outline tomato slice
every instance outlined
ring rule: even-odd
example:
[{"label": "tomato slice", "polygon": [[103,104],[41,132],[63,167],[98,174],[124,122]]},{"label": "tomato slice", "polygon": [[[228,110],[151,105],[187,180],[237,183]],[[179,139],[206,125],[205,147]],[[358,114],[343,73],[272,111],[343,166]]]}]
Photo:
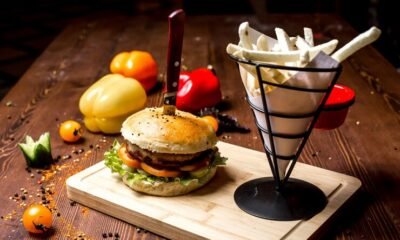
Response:
[{"label": "tomato slice", "polygon": [[178,177],[181,173],[180,171],[176,171],[163,169],[158,169],[154,168],[151,166],[143,162],[141,162],[141,166],[143,170],[152,175],[160,177]]},{"label": "tomato slice", "polygon": [[207,166],[209,165],[209,158],[206,158],[201,161],[188,165],[187,165],[180,167],[180,170],[183,171],[194,171]]},{"label": "tomato slice", "polygon": [[139,160],[135,159],[131,156],[127,150],[125,143],[124,145],[122,145],[118,151],[118,155],[124,164],[132,168],[140,168],[141,164],[141,163]]}]

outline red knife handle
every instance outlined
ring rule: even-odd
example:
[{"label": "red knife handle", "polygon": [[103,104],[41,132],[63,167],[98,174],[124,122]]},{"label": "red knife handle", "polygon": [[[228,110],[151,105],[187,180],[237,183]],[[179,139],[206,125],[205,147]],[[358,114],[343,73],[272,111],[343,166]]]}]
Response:
[{"label": "red knife handle", "polygon": [[185,15],[184,10],[180,9],[175,11],[169,15],[169,39],[167,61],[167,73],[166,92],[164,100],[164,104],[171,105],[175,105],[176,101],[176,94],[178,87],[179,76],[181,67],[181,59],[183,39],[184,25]]}]

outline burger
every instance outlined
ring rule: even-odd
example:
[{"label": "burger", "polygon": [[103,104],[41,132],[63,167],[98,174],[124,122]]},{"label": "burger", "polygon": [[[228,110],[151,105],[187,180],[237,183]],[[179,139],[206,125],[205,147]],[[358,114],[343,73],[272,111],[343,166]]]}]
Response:
[{"label": "burger", "polygon": [[165,115],[162,108],[147,108],[132,115],[125,120],[121,129],[121,133],[124,139],[124,143],[114,142],[112,149],[105,153],[105,165],[121,176],[123,182],[133,190],[151,195],[162,196],[174,196],[186,194],[205,185],[215,176],[218,166],[225,164],[226,158],[221,157],[216,146],[217,138],[213,128],[204,120],[189,113],[177,110],[175,115]]}]

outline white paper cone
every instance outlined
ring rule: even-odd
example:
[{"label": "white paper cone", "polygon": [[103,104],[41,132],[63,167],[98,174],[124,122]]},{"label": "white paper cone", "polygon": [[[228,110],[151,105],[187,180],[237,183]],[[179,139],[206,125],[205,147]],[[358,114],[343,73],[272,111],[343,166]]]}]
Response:
[{"label": "white paper cone", "polygon": [[[298,91],[281,88],[276,88],[271,91],[266,91],[266,101],[269,112],[274,112],[283,114],[300,115],[312,113],[316,111],[324,94],[320,93]],[[313,118],[314,117],[296,118],[285,118],[270,116],[270,121],[272,132],[284,134],[302,134],[306,132]],[[323,89],[328,87],[333,77],[333,73],[308,73],[300,72],[284,83],[286,85],[309,88],[318,88]],[[275,154],[283,156],[292,156],[296,154],[299,146],[304,138],[297,138],[293,139],[277,137],[275,135],[274,140]],[[247,79],[242,79],[247,91],[249,100],[253,105],[261,109],[264,109],[260,92],[255,90],[257,86],[249,84],[249,82],[258,82],[253,80],[254,76],[253,71],[247,72],[248,66],[241,68],[241,75]],[[266,115],[263,113],[253,109],[257,124],[267,130]],[[283,179],[290,161],[287,160],[277,159],[280,178]],[[272,150],[270,139],[268,133],[262,133],[266,149]],[[317,56],[316,60],[320,59]]]},{"label": "white paper cone", "polygon": [[[312,118],[290,119],[281,118],[277,117],[270,117],[271,128],[276,132],[288,134],[299,134],[304,132],[309,123]],[[275,153],[278,155],[286,156],[290,156],[295,154],[298,147],[302,140],[302,138],[294,139],[289,139],[274,137]],[[266,121],[266,117],[264,113],[253,110],[257,121],[258,125],[267,130],[268,128]],[[280,178],[283,179],[285,175],[286,169],[290,161],[277,159],[278,166]],[[260,96],[256,97],[252,97],[248,95],[251,103],[260,108],[263,109],[262,101]],[[270,141],[269,134],[265,133],[262,133],[264,142],[266,148],[271,151],[272,147]],[[280,90],[277,89],[273,91]]]},{"label": "white paper cone", "polygon": [[[267,106],[269,112],[291,115],[301,115],[310,114],[316,111],[325,93],[320,93],[292,90],[263,84]],[[330,84],[335,74],[334,72],[295,72],[291,71],[294,75],[289,78],[288,71],[277,69],[268,69],[263,66],[260,70],[263,80],[294,87],[314,89],[326,89]],[[308,129],[313,117],[295,118],[286,118],[270,116],[269,120],[271,125],[271,129],[273,133],[297,135],[304,134]],[[239,63],[240,74],[250,102],[259,109],[264,109],[262,101],[260,86],[257,77],[256,67],[250,64]],[[295,155],[303,138],[285,138],[273,136],[275,152],[277,155],[289,157]],[[320,53],[305,67],[318,68],[333,68],[338,66],[337,62],[328,56]],[[253,109],[257,124],[264,129],[268,131],[265,113]],[[291,160],[283,160],[278,158],[277,161],[280,178],[283,179],[286,174],[286,170]],[[256,45],[261,33],[249,27],[248,30],[248,35],[252,45]],[[265,148],[271,152],[272,150],[269,134],[262,132],[262,136],[264,140]],[[269,46],[274,46],[278,43],[275,39],[265,36]]]}]

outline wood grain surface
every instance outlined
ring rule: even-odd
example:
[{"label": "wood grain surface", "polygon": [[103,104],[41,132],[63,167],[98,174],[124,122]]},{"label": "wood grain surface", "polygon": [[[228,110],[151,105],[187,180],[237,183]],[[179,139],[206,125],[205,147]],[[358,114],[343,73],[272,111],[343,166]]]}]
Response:
[{"label": "wood grain surface", "polygon": [[[23,203],[40,202],[40,186],[49,187],[51,194],[46,193],[46,198],[61,216],[54,216],[54,229],[45,236],[52,239],[72,239],[84,236],[90,239],[102,239],[102,233],[118,233],[122,239],[160,239],[156,235],[104,214],[70,202],[66,197],[65,178],[100,161],[104,152],[118,135],[108,136],[86,132],[84,140],[76,144],[65,144],[57,135],[59,123],[68,119],[83,120],[78,108],[79,97],[91,84],[109,71],[108,66],[113,56],[120,51],[136,49],[150,51],[159,64],[159,72],[165,74],[168,30],[166,17],[149,18],[140,16],[133,17],[108,15],[74,22],[65,29],[43,53],[2,101],[0,107],[0,175],[1,182],[0,239],[38,239],[38,236],[30,235],[24,230],[19,220],[24,208]],[[399,76],[394,67],[372,47],[368,46],[343,63],[344,70],[339,81],[355,90],[357,95],[356,102],[350,110],[345,124],[338,129],[331,131],[315,130],[298,161],[358,177],[363,183],[362,190],[317,237],[325,239],[400,239],[400,190],[398,186],[400,175],[400,93]],[[221,136],[224,141],[262,151],[262,145],[255,127],[251,111],[244,99],[245,95],[236,66],[225,53],[226,43],[238,41],[237,31],[240,22],[247,21],[261,31],[272,34],[275,26],[283,27],[292,35],[301,34],[304,26],[312,27],[321,37],[320,42],[337,37],[342,45],[358,34],[340,18],[330,15],[270,15],[264,24],[258,23],[253,16],[188,16],[185,27],[182,64],[190,69],[212,64],[220,79],[226,108],[223,112],[234,116],[252,130],[250,134],[228,133]],[[50,131],[54,157],[72,155],[70,159],[60,159],[53,171],[38,172],[34,170],[30,173],[26,171],[23,157],[17,146],[27,134],[36,138],[44,131]],[[147,106],[159,106],[163,97],[159,89],[149,94]],[[28,193],[25,201],[20,200],[21,188],[25,188]],[[44,183],[38,183],[45,174]],[[83,148],[83,153],[73,152]]]}]

